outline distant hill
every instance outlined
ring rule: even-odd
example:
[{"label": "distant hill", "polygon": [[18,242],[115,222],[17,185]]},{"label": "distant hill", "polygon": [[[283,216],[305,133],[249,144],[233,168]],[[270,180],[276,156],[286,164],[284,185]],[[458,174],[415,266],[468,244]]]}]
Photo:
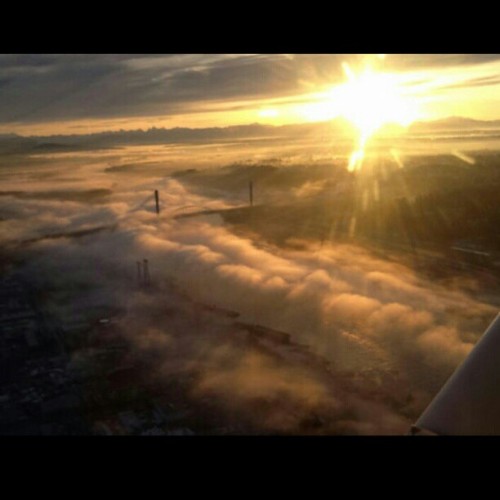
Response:
[{"label": "distant hill", "polygon": [[482,129],[491,129],[500,128],[500,120],[486,121],[460,117],[449,117],[447,118],[430,121],[417,121],[412,124],[409,129],[412,132],[438,131],[449,130],[459,130]]},{"label": "distant hill", "polygon": [[70,135],[35,136],[24,137],[20,136],[0,136],[0,144],[13,142],[20,143],[37,151],[52,151],[70,149],[85,149],[128,145],[159,144],[218,142],[252,139],[271,138],[302,138],[311,135],[320,136],[324,134],[343,134],[353,127],[344,119],[337,119],[333,121],[276,126],[254,123],[245,125],[222,127],[198,128],[154,128],[146,129],[109,131],[92,134]]},{"label": "distant hill", "polygon": [[[228,142],[252,139],[268,139],[318,137],[351,134],[355,127],[345,119],[337,118],[329,121],[278,126],[256,123],[235,126],[200,128],[158,128],[109,131],[92,134],[40,136],[25,137],[14,134],[0,134],[0,152],[9,153],[25,152],[30,149],[37,152],[42,152],[104,148],[131,145],[156,145],[182,143]],[[484,121],[460,117],[451,117],[439,120],[414,122],[409,128],[409,132],[420,133],[449,130],[500,129],[500,120]],[[390,135],[405,132],[405,128],[393,123],[384,125],[380,132]]]},{"label": "distant hill", "polygon": [[70,135],[36,136],[30,137],[40,143],[45,143],[62,145],[67,144],[99,144],[104,143],[111,145],[132,144],[194,142],[218,140],[231,140],[243,138],[252,138],[290,136],[321,132],[343,132],[348,128],[353,128],[347,121],[339,118],[331,121],[311,123],[294,124],[278,126],[256,123],[245,125],[223,127],[195,128],[178,127],[174,128],[159,128],[153,127],[146,130],[121,130],[82,135]]}]

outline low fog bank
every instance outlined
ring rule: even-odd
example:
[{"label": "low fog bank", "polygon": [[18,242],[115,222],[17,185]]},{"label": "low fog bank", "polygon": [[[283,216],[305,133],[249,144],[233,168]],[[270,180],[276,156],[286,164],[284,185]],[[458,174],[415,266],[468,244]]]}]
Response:
[{"label": "low fog bank", "polygon": [[[301,250],[277,247],[254,236],[231,232],[218,215],[186,219],[173,218],[185,208],[226,209],[237,206],[237,199],[205,197],[199,187],[194,193],[181,178],[156,178],[145,181],[126,173],[96,171],[96,176],[85,183],[81,189],[102,189],[106,182],[113,187],[96,204],[84,199],[53,197],[22,198],[14,192],[0,197],[0,243],[16,252],[21,262],[21,272],[47,295],[47,306],[62,315],[78,314],[95,305],[122,306],[126,315],[120,320],[121,331],[138,352],[153,353],[158,361],[157,376],[168,378],[186,372],[192,373],[191,398],[212,398],[229,411],[254,415],[256,425],[271,431],[300,432],[302,421],[311,413],[331,416],[324,432],[361,434],[402,433],[467,354],[498,310],[462,292],[431,283],[404,266],[378,258],[365,249],[353,245],[300,242]],[[329,361],[338,378],[331,379],[317,372],[242,343],[234,323],[209,315],[196,316],[190,304],[197,302],[239,311],[241,322],[261,325],[291,333],[293,341],[310,346],[311,350]],[[157,291],[146,294],[137,288],[136,261],[148,258],[151,277]],[[154,213],[153,190],[160,188],[162,211],[159,216]],[[104,226],[99,233],[73,235],[68,233]],[[353,394],[339,381],[351,378],[357,389]],[[188,301],[167,285],[174,285],[189,297]],[[387,405],[392,391],[398,404]],[[305,192],[312,187],[305,181],[300,184]],[[58,190],[57,177],[51,181],[53,190]],[[373,397],[373,385],[383,397]],[[256,410],[255,401],[265,401]]]}]

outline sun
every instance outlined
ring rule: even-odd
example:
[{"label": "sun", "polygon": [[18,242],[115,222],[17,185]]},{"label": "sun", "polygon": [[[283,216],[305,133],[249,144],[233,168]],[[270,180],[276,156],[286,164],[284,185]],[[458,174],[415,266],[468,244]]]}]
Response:
[{"label": "sun", "polygon": [[343,63],[343,67],[348,79],[346,83],[331,91],[331,98],[338,103],[339,114],[354,123],[364,136],[370,136],[383,125],[389,123],[396,123],[406,127],[417,118],[418,113],[412,99],[405,95],[402,86],[398,81],[396,75],[375,72],[368,67],[361,74],[357,75],[351,70],[347,63]]},{"label": "sun", "polygon": [[336,100],[339,104],[339,114],[353,123],[359,129],[359,136],[357,148],[352,154],[348,166],[350,172],[361,168],[368,139],[385,124],[395,123],[405,127],[411,124],[419,115],[415,102],[408,96],[404,94],[402,85],[398,81],[395,75],[374,72],[370,67],[366,68],[361,74],[357,75],[351,70],[348,64],[344,63],[343,68],[347,76],[348,81],[333,91],[332,99]]},{"label": "sun", "polygon": [[356,74],[345,61],[342,65],[347,78],[346,82],[336,86],[324,93],[321,102],[308,108],[309,119],[326,119],[341,116],[353,124],[357,129],[359,134],[356,149],[352,154],[349,165],[350,172],[360,168],[364,157],[364,153],[367,141],[385,124],[397,124],[404,127],[409,126],[412,122],[421,117],[415,97],[410,94],[400,75],[376,71],[369,66],[365,67],[363,71]]},{"label": "sun", "polygon": [[406,127],[420,116],[414,99],[406,93],[404,87],[398,79],[397,75],[374,71],[367,66],[361,74],[355,74],[347,63],[343,63],[343,69],[347,76],[348,81],[332,90],[330,94],[330,99],[336,102],[339,114],[354,124],[359,131],[358,147],[351,156],[348,169],[352,171],[361,167],[364,156],[364,152],[368,139],[385,124],[393,123]]}]

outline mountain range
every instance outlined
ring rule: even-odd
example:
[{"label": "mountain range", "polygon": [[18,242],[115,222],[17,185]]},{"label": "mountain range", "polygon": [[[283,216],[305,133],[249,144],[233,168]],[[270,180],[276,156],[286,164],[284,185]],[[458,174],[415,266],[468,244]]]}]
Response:
[{"label": "mountain range", "polygon": [[[330,121],[276,126],[257,123],[236,126],[201,128],[158,128],[109,131],[90,134],[81,134],[41,136],[23,136],[15,134],[0,134],[0,153],[14,153],[30,149],[37,152],[45,152],[75,149],[105,148],[114,146],[189,143],[217,142],[259,139],[299,138],[337,134],[344,135],[352,133],[353,125],[341,117]],[[451,117],[432,121],[416,121],[407,130],[412,133],[455,131],[465,131],[487,129],[500,129],[500,120],[486,121],[460,117]],[[382,130],[390,133],[404,130],[400,125],[388,124]]]}]

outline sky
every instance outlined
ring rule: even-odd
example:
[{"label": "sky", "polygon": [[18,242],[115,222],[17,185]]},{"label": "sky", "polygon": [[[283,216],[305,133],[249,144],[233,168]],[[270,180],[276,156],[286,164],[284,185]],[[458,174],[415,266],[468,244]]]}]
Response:
[{"label": "sky", "polygon": [[[379,125],[376,118],[406,124],[410,121],[458,116],[484,120],[500,119],[500,55],[406,54],[369,55],[337,54],[264,54],[98,55],[0,55],[0,133],[18,133],[24,135],[81,134],[110,130],[162,127],[218,127],[256,123],[278,125],[328,120],[340,116],[347,117],[367,132]],[[366,108],[373,108],[372,115],[366,116]]]}]

